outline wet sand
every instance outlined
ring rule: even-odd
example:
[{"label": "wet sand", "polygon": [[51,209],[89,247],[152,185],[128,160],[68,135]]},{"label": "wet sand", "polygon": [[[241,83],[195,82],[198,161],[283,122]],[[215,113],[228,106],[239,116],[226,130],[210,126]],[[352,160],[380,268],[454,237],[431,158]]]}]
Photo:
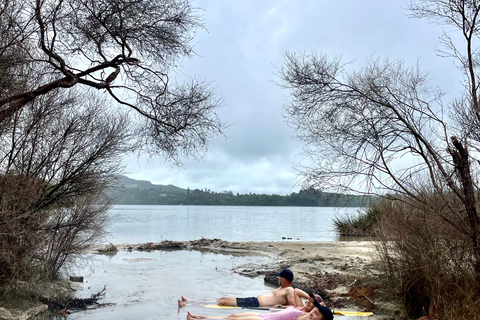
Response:
[{"label": "wet sand", "polygon": [[[279,266],[287,266],[297,275],[296,280],[304,280],[320,272],[325,272],[345,274],[362,274],[374,258],[374,242],[370,241],[307,242],[299,241],[251,242],[231,242],[218,239],[201,239],[192,241],[164,241],[157,243],[135,244],[121,244],[115,245],[118,250],[160,250],[171,249],[194,250],[235,255],[266,255],[276,259],[275,265],[267,266],[260,266],[256,265],[237,267],[237,272],[249,275],[248,268],[262,270],[266,269],[277,270]],[[104,245],[92,249],[96,251],[105,249]]]}]

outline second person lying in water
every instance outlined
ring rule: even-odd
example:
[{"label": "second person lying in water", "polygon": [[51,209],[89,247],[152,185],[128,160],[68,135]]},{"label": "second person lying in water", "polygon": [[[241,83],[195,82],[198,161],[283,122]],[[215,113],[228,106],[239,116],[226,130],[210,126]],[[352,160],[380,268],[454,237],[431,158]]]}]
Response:
[{"label": "second person lying in water", "polygon": [[205,316],[188,313],[187,320],[206,319],[219,319],[242,320],[333,320],[333,312],[327,307],[320,304],[321,298],[317,295],[309,294],[310,298],[305,301],[305,305],[301,308],[289,307],[287,309],[277,312],[264,314],[252,312],[235,314],[224,316]]}]

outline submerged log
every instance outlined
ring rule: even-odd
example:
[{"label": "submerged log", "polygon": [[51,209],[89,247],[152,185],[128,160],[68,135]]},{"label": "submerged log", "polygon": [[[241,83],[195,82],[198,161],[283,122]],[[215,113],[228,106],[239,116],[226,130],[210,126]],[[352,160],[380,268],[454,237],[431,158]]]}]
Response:
[{"label": "submerged log", "polygon": [[63,309],[59,310],[59,314],[63,315],[65,317],[73,311],[79,311],[88,310],[115,305],[115,303],[99,303],[98,300],[102,298],[105,294],[106,290],[106,284],[103,289],[96,294],[92,294],[90,298],[76,298],[67,302]]}]

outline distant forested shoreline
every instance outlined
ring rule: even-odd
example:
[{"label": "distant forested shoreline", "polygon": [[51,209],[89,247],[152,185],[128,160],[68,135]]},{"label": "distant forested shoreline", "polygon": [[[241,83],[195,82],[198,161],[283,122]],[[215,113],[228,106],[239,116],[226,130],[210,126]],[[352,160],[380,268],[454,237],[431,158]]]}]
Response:
[{"label": "distant forested shoreline", "polygon": [[110,191],[110,195],[116,205],[221,205],[244,206],[308,206],[331,207],[356,207],[367,206],[374,198],[369,196],[328,193],[313,189],[307,189],[297,192],[293,192],[289,195],[263,194],[247,193],[249,194],[234,194],[230,191],[217,192],[206,189],[202,190],[198,189],[184,189],[171,185],[155,185],[148,181],[136,180],[121,175],[119,180],[120,184],[118,188]]}]

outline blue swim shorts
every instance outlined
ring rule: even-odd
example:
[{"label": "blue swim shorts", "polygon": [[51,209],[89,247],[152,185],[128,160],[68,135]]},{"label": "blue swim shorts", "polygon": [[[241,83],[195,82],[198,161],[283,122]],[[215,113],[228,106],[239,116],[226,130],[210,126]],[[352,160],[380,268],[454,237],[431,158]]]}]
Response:
[{"label": "blue swim shorts", "polygon": [[236,298],[237,306],[245,308],[255,308],[260,306],[258,299],[255,297],[250,297],[246,298]]}]

